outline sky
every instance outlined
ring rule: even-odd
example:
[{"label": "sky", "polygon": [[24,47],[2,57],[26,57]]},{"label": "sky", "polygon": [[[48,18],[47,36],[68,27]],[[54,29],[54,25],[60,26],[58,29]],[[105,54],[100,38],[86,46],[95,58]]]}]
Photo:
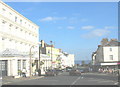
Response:
[{"label": "sky", "polygon": [[75,60],[91,60],[91,58],[92,52],[96,51],[97,47],[102,39],[103,38],[110,38],[108,39],[114,38],[118,38],[118,3],[116,2],[9,2],[5,3],[7,4],[29,19],[35,23],[40,27],[39,32],[39,40],[43,40],[47,43],[50,44],[51,39],[53,41],[56,48],[60,48],[65,52],[73,54],[75,54]]}]

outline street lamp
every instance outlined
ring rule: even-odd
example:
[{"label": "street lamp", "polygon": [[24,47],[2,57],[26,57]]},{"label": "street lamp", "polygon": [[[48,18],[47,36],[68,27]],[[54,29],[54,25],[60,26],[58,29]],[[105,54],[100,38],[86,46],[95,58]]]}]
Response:
[{"label": "street lamp", "polygon": [[52,41],[50,41],[51,45],[51,70],[52,68]]},{"label": "street lamp", "polygon": [[39,62],[38,69],[38,73],[39,77],[41,74],[40,63],[41,54],[40,56],[41,53],[40,49],[41,47],[40,45],[39,47]]},{"label": "street lamp", "polygon": [[30,57],[30,68],[29,66],[30,70],[30,77],[31,75],[31,71],[32,67],[31,66],[32,64],[31,59],[32,55],[31,54],[31,50],[34,46],[34,45],[30,47],[30,55],[29,53]]},{"label": "street lamp", "polygon": [[[30,48],[30,54],[29,52],[30,60],[30,67],[29,65],[30,71],[30,77],[31,75],[31,74],[32,70],[31,72],[32,66],[31,67],[32,63],[32,60],[31,62],[32,55],[32,51],[31,53],[32,48],[36,45],[32,45]],[[40,68],[40,47],[39,49],[39,70]],[[41,42],[36,43],[39,44],[41,44]]]}]

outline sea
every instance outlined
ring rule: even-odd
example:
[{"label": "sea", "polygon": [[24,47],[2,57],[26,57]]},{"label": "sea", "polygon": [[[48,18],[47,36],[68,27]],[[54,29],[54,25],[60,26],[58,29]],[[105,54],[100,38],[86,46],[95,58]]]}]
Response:
[{"label": "sea", "polygon": [[80,64],[81,66],[82,62],[83,61],[85,61],[85,64],[89,64],[91,61],[91,60],[75,60],[75,64]]}]

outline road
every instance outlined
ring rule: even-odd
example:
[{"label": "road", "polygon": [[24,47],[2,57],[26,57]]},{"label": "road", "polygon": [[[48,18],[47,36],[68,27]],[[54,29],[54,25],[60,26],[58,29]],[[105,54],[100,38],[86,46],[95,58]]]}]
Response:
[{"label": "road", "polygon": [[115,85],[115,83],[116,83],[118,79],[117,76],[113,76],[101,74],[93,73],[87,73],[83,74],[80,76],[69,76],[69,73],[68,72],[64,72],[59,75],[57,76],[46,76],[42,78],[23,81],[11,83],[6,85],[72,85],[70,86],[75,85]]}]

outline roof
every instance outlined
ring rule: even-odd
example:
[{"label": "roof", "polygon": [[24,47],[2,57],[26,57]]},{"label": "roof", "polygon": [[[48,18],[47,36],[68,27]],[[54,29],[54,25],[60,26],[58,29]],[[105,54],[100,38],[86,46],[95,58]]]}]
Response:
[{"label": "roof", "polygon": [[19,50],[11,49],[7,49],[3,51],[1,55],[2,56],[6,57],[9,56],[19,56],[23,54],[17,51]]},{"label": "roof", "polygon": [[120,42],[116,41],[110,41],[104,46],[120,46]]}]

